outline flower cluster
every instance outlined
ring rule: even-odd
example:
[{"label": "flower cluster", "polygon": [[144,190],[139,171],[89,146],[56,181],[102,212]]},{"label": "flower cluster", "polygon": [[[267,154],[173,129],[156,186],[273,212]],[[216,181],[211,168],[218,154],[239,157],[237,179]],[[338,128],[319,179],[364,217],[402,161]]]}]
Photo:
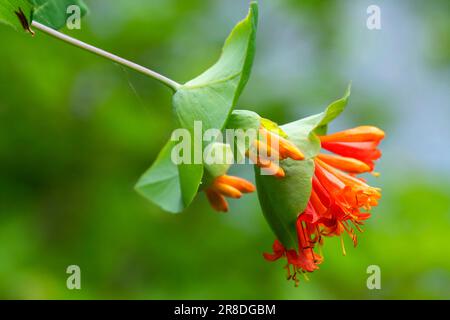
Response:
[{"label": "flower cluster", "polygon": [[[312,191],[306,209],[298,215],[296,226],[298,241],[298,250],[286,249],[279,240],[275,240],[272,254],[264,253],[265,260],[273,261],[285,256],[287,264],[288,279],[294,280],[298,284],[297,274],[303,274],[314,271],[323,260],[321,256],[314,251],[316,244],[323,245],[323,237],[340,236],[345,232],[349,234],[356,247],[357,241],[355,230],[361,231],[361,224],[370,217],[370,209],[378,204],[381,194],[381,190],[370,186],[361,178],[357,178],[358,174],[369,172],[373,173],[374,161],[381,157],[381,151],[377,148],[385,133],[376,127],[368,126],[359,127],[328,135],[320,136],[321,147],[335,154],[321,153],[314,159],[315,167],[314,175],[312,179]],[[345,255],[345,249],[343,245],[343,252]]]},{"label": "flower cluster", "polygon": [[[319,136],[321,149],[328,153],[322,152],[314,157],[314,174],[311,181],[312,187],[311,194],[305,210],[298,213],[295,226],[297,237],[298,248],[285,248],[277,238],[273,245],[273,253],[264,253],[265,260],[271,261],[286,258],[287,277],[297,285],[299,281],[298,274],[306,276],[306,272],[313,272],[323,260],[320,254],[316,252],[316,245],[322,246],[324,237],[340,236],[344,255],[345,251],[342,235],[348,233],[356,247],[357,243],[356,229],[361,232],[361,226],[370,216],[370,209],[377,205],[381,195],[381,190],[370,186],[357,175],[365,173],[377,174],[373,172],[375,165],[374,161],[382,157],[378,146],[384,135],[384,131],[372,126],[362,126],[327,135]],[[289,158],[300,162],[305,159],[303,153],[291,142],[280,135],[281,131],[271,130],[261,126],[259,130],[259,137],[251,143],[246,155],[253,163],[279,179],[283,178],[287,175],[278,161]],[[253,192],[256,188],[249,182],[241,178],[224,175],[217,178],[204,190],[211,205],[215,210],[225,212],[229,210],[226,197],[239,198],[245,193]]]}]

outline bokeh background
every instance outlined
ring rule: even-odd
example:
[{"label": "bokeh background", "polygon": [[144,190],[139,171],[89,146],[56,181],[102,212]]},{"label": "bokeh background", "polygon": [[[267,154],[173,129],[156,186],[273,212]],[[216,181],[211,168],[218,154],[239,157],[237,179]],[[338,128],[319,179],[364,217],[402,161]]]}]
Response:
[{"label": "bokeh background", "polygon": [[[283,262],[269,263],[263,260],[262,252],[269,251],[274,238],[263,218],[255,194],[231,203],[231,213],[219,214],[210,209],[204,196],[200,195],[189,209],[178,215],[168,214],[139,196],[133,189],[135,182],[154,160],[173,128],[170,91],[155,81],[41,34],[31,37],[0,25],[0,298],[85,299],[345,299],[450,299],[450,134],[450,1],[364,1],[262,0],[260,4],[260,24],[253,75],[238,105],[281,123],[319,112],[330,102],[342,95],[349,80],[354,81],[351,102],[345,113],[331,127],[331,131],[362,124],[376,124],[388,133],[382,147],[384,155],[378,166],[381,178],[369,178],[370,183],[383,188],[383,199],[368,223],[355,250],[347,237],[347,257],[342,256],[339,240],[329,239],[324,245],[325,263],[297,288],[284,279]],[[224,39],[234,24],[246,14],[248,2],[240,0],[137,0],[129,1],[85,0],[92,10],[79,30],[64,32],[154,69],[180,82],[188,81],[216,61]],[[381,7],[382,30],[372,32],[366,28],[367,8],[372,3]],[[66,267],[73,264],[81,266],[82,290],[66,289]],[[381,266],[382,290],[368,290],[366,268],[370,265]],[[237,168],[239,173],[251,179],[252,169]]]}]

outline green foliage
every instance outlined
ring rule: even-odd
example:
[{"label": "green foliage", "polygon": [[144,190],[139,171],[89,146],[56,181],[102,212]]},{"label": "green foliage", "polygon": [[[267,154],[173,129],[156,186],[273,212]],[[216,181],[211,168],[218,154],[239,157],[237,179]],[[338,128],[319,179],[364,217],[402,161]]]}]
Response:
[{"label": "green foliage", "polygon": [[[81,10],[81,14],[85,15],[88,11],[87,7],[82,0],[3,0],[0,4],[0,21],[13,27],[19,30],[25,27],[23,24],[25,23],[29,26],[33,20],[34,20],[54,29],[59,29],[65,26],[68,15],[67,12],[67,8],[71,5],[78,5]],[[23,12],[23,17],[24,21],[22,23],[17,14],[19,11]]]},{"label": "green foliage", "polygon": [[[166,211],[174,213],[180,213],[185,207],[183,201],[182,190],[180,186],[180,177],[177,165],[174,164],[171,158],[171,153],[176,142],[170,140],[164,147],[151,167],[143,175],[136,185],[135,190],[149,200],[157,204]],[[215,177],[226,173],[230,165],[228,164],[205,165],[205,166],[210,177]],[[224,154],[228,150],[230,146],[219,143],[213,143],[211,146],[212,149],[223,149]]]},{"label": "green foliage", "polygon": [[312,160],[299,161],[295,161],[291,159],[281,160],[281,165],[287,175],[282,179],[277,179],[276,177],[268,175],[261,175],[261,169],[255,166],[255,178],[258,192],[258,196],[264,216],[276,236],[283,244],[287,248],[297,248],[297,242],[296,222],[298,214],[302,212],[308,201],[311,190],[311,178],[314,171],[314,165]]},{"label": "green foliage", "polygon": [[262,118],[261,119],[261,125],[266,129],[270,131],[275,133],[281,137],[286,138],[288,137],[286,133],[280,128],[278,124],[268,119]]},{"label": "green foliage", "polygon": [[166,211],[175,213],[180,212],[184,209],[183,199],[181,194],[180,181],[177,165],[174,164],[171,158],[171,151],[175,144],[173,141],[169,141],[160,152],[156,160],[151,167],[143,175],[136,185],[135,189],[142,195],[151,201],[157,204]]},{"label": "green foliage", "polygon": [[234,130],[240,129],[244,130],[253,129],[257,130],[260,126],[262,118],[255,112],[247,110],[234,110],[231,115],[227,123],[227,129],[236,129]]},{"label": "green foliage", "polygon": [[[226,122],[249,77],[254,56],[258,11],[257,3],[252,3],[246,18],[237,24],[225,42],[221,56],[217,63],[199,76],[183,85],[176,91],[173,97],[174,112],[178,125],[191,131],[191,137],[194,137],[194,121],[201,121],[203,132],[211,128],[222,129]],[[181,209],[189,205],[197,193],[203,177],[204,169],[203,164],[182,164],[177,167],[171,167],[172,172],[171,177],[177,174],[174,169],[178,169],[178,186],[172,183],[166,184],[177,190],[167,191],[173,195],[179,195],[176,199],[164,198],[157,198],[149,191],[154,189],[147,185],[156,182],[161,183],[159,173],[152,167],[141,178],[137,184],[136,189],[147,198],[162,207],[175,209],[169,202],[183,203],[181,207],[175,207]],[[170,158],[170,153],[164,156]],[[182,210],[170,210],[178,212]]]},{"label": "green foliage", "polygon": [[329,105],[322,115],[322,119],[320,121],[316,126],[315,131],[318,135],[326,134],[327,130],[328,124],[340,115],[344,110],[348,102],[351,92],[351,82],[348,86],[346,91],[343,97],[335,101]]},{"label": "green foliage", "polygon": [[68,15],[67,12],[67,8],[72,5],[76,5],[80,7],[81,11],[81,15],[84,16],[88,11],[87,7],[82,0],[29,0],[34,5],[33,14],[33,19],[47,26],[57,30],[65,26]]}]

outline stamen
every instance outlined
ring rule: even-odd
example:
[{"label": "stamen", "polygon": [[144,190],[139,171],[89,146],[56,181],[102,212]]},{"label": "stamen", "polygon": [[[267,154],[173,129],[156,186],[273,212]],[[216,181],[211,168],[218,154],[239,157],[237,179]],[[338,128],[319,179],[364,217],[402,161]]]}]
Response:
[{"label": "stamen", "polygon": [[362,223],[357,221],[352,220],[352,222],[355,227],[359,232],[363,233],[365,231],[361,229],[359,225],[359,223]]},{"label": "stamen", "polygon": [[[322,236],[319,229],[318,225],[316,225],[316,230],[318,237],[318,242],[320,246],[322,241]],[[319,249],[320,251],[320,247],[319,245]],[[320,255],[322,256],[321,252]]]},{"label": "stamen", "polygon": [[342,234],[340,237],[342,250],[343,255],[346,256],[346,252],[344,242],[344,240]]},{"label": "stamen", "polygon": [[321,243],[318,248],[319,252],[320,257],[321,255],[322,261],[323,262],[324,261],[324,257]]},{"label": "stamen", "polygon": [[[298,287],[299,283],[299,280],[297,278],[297,272],[298,274],[297,270],[294,269],[294,274],[292,278],[292,281],[293,279],[295,283],[295,287]],[[295,269],[295,266],[294,267]]]},{"label": "stamen", "polygon": [[290,269],[290,265],[289,263],[284,267],[287,271],[287,280],[290,280],[292,276],[291,277]]},{"label": "stamen", "polygon": [[309,278],[305,272],[302,272],[302,274],[305,280],[307,281],[311,280]]}]

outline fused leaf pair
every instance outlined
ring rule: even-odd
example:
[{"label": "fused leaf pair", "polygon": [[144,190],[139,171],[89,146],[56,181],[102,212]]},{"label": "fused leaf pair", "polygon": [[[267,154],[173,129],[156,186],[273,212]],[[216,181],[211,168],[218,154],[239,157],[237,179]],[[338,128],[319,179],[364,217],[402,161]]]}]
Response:
[{"label": "fused leaf pair", "polygon": [[[222,53],[217,63],[199,76],[179,87],[174,94],[173,101],[175,119],[179,127],[187,129],[194,138],[194,123],[199,120],[202,124],[201,136],[207,129],[223,129],[241,93],[249,78],[255,50],[255,42],[258,14],[257,4],[252,2],[247,17],[236,25],[225,42]],[[159,154],[156,161],[137,183],[136,190],[145,197],[169,212],[179,213],[190,204],[196,195],[203,180],[224,174],[228,169],[229,165],[219,166],[206,166],[202,163],[198,164],[193,163],[175,165],[171,158],[171,151],[176,142],[170,140]],[[212,142],[214,147],[223,148],[222,144]],[[201,145],[202,152],[209,145]]]}]

